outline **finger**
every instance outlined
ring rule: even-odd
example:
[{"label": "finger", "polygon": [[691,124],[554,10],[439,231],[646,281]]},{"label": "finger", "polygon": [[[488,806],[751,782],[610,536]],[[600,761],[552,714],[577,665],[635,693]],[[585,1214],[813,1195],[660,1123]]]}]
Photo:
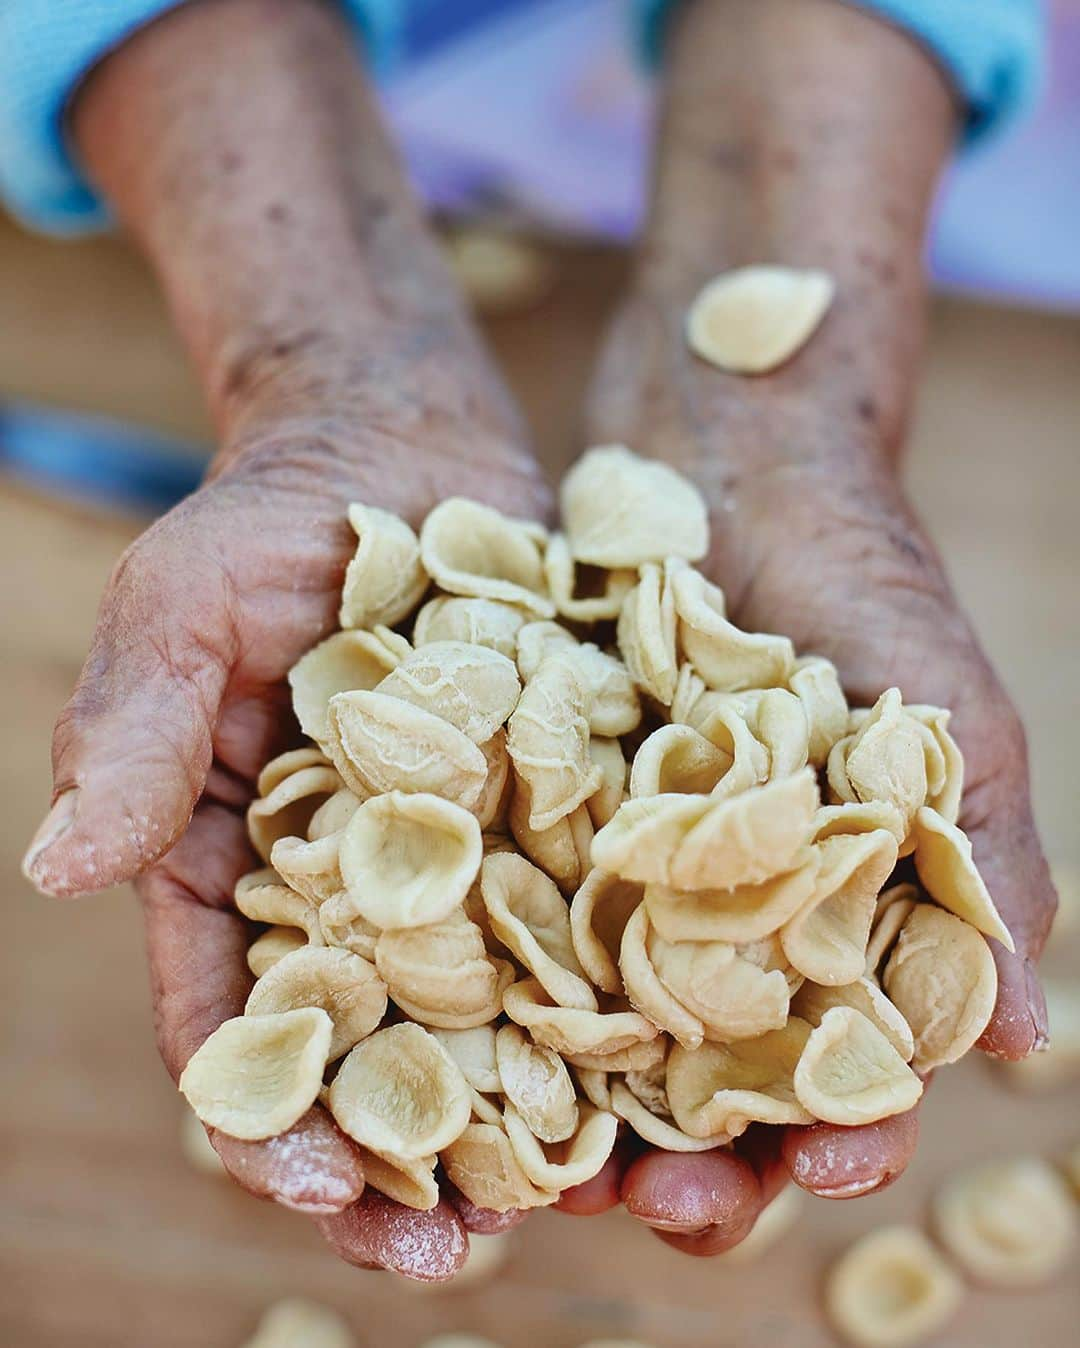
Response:
[{"label": "finger", "polygon": [[471,1234],[490,1235],[508,1231],[521,1224],[529,1214],[524,1210],[512,1210],[500,1212],[476,1206],[452,1185],[447,1182],[444,1186],[445,1196],[458,1214],[466,1230]]},{"label": "finger", "polygon": [[210,1128],[209,1139],[229,1174],[248,1192],[313,1216],[338,1212],[355,1202],[364,1191],[364,1173],[359,1153],[322,1106],[315,1106],[286,1132],[261,1142],[242,1141]]},{"label": "finger", "polygon": [[914,1153],[918,1138],[918,1108],[908,1112],[858,1127],[844,1127],[823,1123],[785,1128],[781,1146],[783,1162],[793,1181],[802,1188],[821,1197],[844,1199],[865,1195],[886,1188],[903,1172]]},{"label": "finger", "polygon": [[[143,907],[158,1047],[170,1073],[176,1081],[191,1055],[224,1020],[242,1013],[252,981],[245,959],[250,937],[248,925],[231,905],[232,886],[250,861],[242,820],[223,807],[203,802],[188,831],[169,855],[136,883]],[[335,1211],[355,1201],[363,1189],[363,1170],[353,1143],[339,1131],[322,1109],[316,1106],[287,1133],[264,1141],[242,1143],[216,1132],[211,1140],[230,1173],[253,1194],[308,1211]]]},{"label": "finger", "polygon": [[[218,629],[231,604],[224,572],[205,555],[190,564],[191,548],[170,552],[167,538],[182,522],[174,512],[128,550],[115,572],[103,600],[92,646],[74,693],[58,719],[53,738],[53,804],[23,859],[24,873],[39,890],[59,897],[94,891],[128,880],[165,853],[186,827],[212,761],[212,731],[230,670],[229,635]],[[185,561],[171,565],[174,553]]]},{"label": "finger", "polygon": [[430,1211],[415,1211],[397,1203],[369,1188],[361,1198],[343,1211],[317,1220],[320,1231],[339,1257],[352,1265],[388,1269],[416,1281],[437,1282],[449,1280],[464,1264],[469,1248],[465,1227],[449,1201],[444,1198]]},{"label": "finger", "polygon": [[642,1149],[629,1138],[621,1138],[602,1168],[595,1176],[581,1184],[564,1190],[554,1206],[556,1210],[573,1215],[586,1216],[597,1215],[617,1206],[621,1200],[621,1187],[624,1176],[629,1166]]},{"label": "finger", "polygon": [[968,793],[961,822],[971,837],[974,860],[1017,947],[1014,955],[993,939],[989,941],[998,971],[998,992],[994,1013],[978,1045],[994,1057],[1017,1060],[1046,1045],[1048,1036],[1046,1006],[1035,968],[1049,932],[1058,903],[1031,811],[1025,746],[1021,730],[1002,731],[1016,741],[1007,759],[1017,766],[1011,777],[998,774]]},{"label": "finger", "polygon": [[762,1207],[762,1189],[748,1160],[722,1149],[698,1153],[664,1153],[651,1149],[631,1163],[622,1181],[621,1197],[629,1213],[654,1229],[665,1242],[687,1253],[708,1256],[736,1244],[748,1234]]}]

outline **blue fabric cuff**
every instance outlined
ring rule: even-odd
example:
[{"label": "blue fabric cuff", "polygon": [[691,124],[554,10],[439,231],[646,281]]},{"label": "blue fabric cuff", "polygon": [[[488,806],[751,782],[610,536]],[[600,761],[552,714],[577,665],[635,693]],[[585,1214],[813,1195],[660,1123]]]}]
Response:
[{"label": "blue fabric cuff", "polygon": [[[72,93],[93,66],[137,30],[185,0],[7,0],[0,8],[0,196],[9,210],[30,227],[59,235],[81,234],[109,225],[109,209],[95,192],[77,162],[65,134],[64,117]],[[381,67],[395,59],[400,29],[401,0],[342,0],[343,8],[356,25],[376,65]]]},{"label": "blue fabric cuff", "polygon": [[[927,46],[948,74],[965,106],[965,134],[968,141],[1000,127],[1032,100],[1040,84],[1045,43],[1045,14],[1041,0],[928,0],[848,0],[859,7],[873,11],[906,30]],[[640,49],[647,63],[654,65],[661,55],[665,20],[676,0],[635,0]]]}]

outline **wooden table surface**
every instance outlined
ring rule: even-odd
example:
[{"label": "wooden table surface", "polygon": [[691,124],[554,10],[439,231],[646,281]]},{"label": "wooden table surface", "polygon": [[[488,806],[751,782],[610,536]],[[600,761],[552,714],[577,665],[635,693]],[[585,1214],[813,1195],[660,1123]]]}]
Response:
[{"label": "wooden table surface", "polygon": [[[631,1335],[663,1348],[814,1348],[834,1342],[817,1307],[822,1270],[850,1239],[884,1220],[924,1220],[928,1197],[954,1165],[1029,1149],[1052,1156],[1080,1136],[1080,1088],[1034,1099],[1009,1093],[986,1062],[971,1060],[941,1073],[926,1103],[921,1151],[909,1174],[888,1193],[851,1204],[808,1200],[801,1223],[766,1260],[751,1266],[685,1260],[619,1214],[584,1222],[541,1212],[516,1234],[510,1261],[495,1282],[464,1290],[426,1291],[336,1264],[303,1218],[247,1198],[217,1179],[191,1171],[178,1150],[180,1103],[154,1053],[136,907],[126,891],[67,905],[36,898],[17,874],[17,859],[48,797],[48,730],[78,671],[101,585],[136,525],[62,507],[19,489],[0,488],[0,577],[4,612],[0,696],[6,710],[4,815],[0,827],[0,863],[10,888],[0,976],[6,996],[0,1270],[0,1342],[19,1348],[230,1348],[243,1342],[267,1304],[284,1295],[314,1296],[343,1311],[365,1346],[413,1348],[437,1330],[474,1330],[511,1347],[570,1348],[593,1336]],[[1030,725],[1038,808],[1049,850],[1059,862],[1080,863],[1076,830],[1080,736],[1077,521],[1080,328],[1074,323],[947,303],[937,306],[910,475],[913,490]],[[497,342],[553,459],[566,458],[574,429],[568,408],[620,266],[595,259],[568,259],[564,279],[543,309],[498,322]],[[1080,1264],[1037,1294],[973,1293],[944,1341],[956,1348],[1073,1345],[1080,1320]],[[88,362],[60,382],[63,390],[93,385],[92,362],[103,363],[102,389],[118,372],[86,320],[66,359]],[[158,385],[173,392],[187,388],[172,340],[157,332]],[[1051,955],[1057,973],[1077,971],[1078,936]],[[198,411],[176,406],[157,419],[177,428],[201,424]],[[53,295],[52,327],[38,314],[36,331],[59,331],[70,296]]]}]

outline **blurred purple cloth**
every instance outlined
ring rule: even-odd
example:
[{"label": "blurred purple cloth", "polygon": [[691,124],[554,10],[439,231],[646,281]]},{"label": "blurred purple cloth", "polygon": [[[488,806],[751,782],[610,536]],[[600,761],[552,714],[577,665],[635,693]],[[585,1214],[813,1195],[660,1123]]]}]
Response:
[{"label": "blurred purple cloth", "polygon": [[[626,242],[639,231],[645,202],[653,103],[652,82],[634,61],[626,0],[548,0],[499,13],[407,67],[385,88],[385,104],[400,137],[414,182],[432,205],[456,214],[497,214],[561,234]],[[931,254],[934,279],[945,287],[1054,308],[1080,309],[1080,0],[1059,0],[1054,10],[1048,87],[1035,114],[998,138],[961,155],[949,173],[938,203]]]}]

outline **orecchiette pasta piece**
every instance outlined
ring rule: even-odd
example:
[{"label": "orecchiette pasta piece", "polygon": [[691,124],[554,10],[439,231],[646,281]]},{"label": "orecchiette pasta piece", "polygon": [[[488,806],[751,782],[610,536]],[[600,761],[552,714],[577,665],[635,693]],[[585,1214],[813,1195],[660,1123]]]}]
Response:
[{"label": "orecchiette pasta piece", "polygon": [[290,1011],[300,1007],[319,1007],[330,1017],[333,1029],[328,1055],[330,1062],[337,1059],[377,1028],[385,1013],[387,1005],[387,987],[373,965],[359,956],[344,950],[325,947],[305,947],[283,957],[258,979],[247,1000],[244,1015],[259,1016]]},{"label": "orecchiette pasta piece", "polygon": [[834,1007],[845,1006],[858,1011],[874,1024],[889,1041],[905,1062],[910,1062],[914,1054],[915,1047],[912,1029],[902,1013],[876,984],[864,976],[854,982],[841,986],[822,986],[807,980],[792,996],[791,1011],[816,1028],[826,1012]]},{"label": "orecchiette pasta piece", "polygon": [[255,850],[264,861],[269,861],[272,847],[279,838],[290,836],[304,836],[311,818],[318,806],[341,787],[342,781],[334,767],[322,764],[309,766],[290,772],[274,785],[268,793],[252,802],[247,813],[248,834]]},{"label": "orecchiette pasta piece", "polygon": [[726,619],[723,592],[693,568],[685,567],[676,572],[672,579],[673,600],[677,617],[677,636],[679,648],[709,688],[721,691],[738,691],[743,689],[779,687],[786,683],[794,666],[794,649],[789,638],[777,635],[744,632]]},{"label": "orecchiette pasta piece", "polygon": [[395,658],[398,663],[405,659],[412,651],[413,647],[408,638],[385,624],[374,624],[371,630],[373,634]]},{"label": "orecchiette pasta piece", "polygon": [[859,1238],[831,1267],[825,1286],[825,1306],[830,1323],[844,1339],[861,1348],[903,1348],[923,1342],[945,1328],[958,1310],[963,1296],[960,1282],[949,1265],[922,1232],[911,1226],[883,1226]]},{"label": "orecchiette pasta piece", "polygon": [[191,1057],[180,1078],[179,1087],[201,1122],[242,1140],[267,1139],[287,1130],[311,1107],[318,1095],[330,1049],[333,1026],[329,1016],[321,1008],[307,1007],[276,1014],[236,1017],[221,1024]]},{"label": "orecchiette pasta piece", "polygon": [[1017,1062],[1002,1063],[999,1070],[1006,1074],[1010,1085],[1032,1091],[1052,1090],[1080,1080],[1080,983],[1074,978],[1058,978],[1044,975],[1041,980],[1045,996],[1050,1033],[1050,1044],[1041,1051],[1030,1054],[1027,1058]]},{"label": "orecchiette pasta piece", "polygon": [[618,1119],[612,1114],[597,1110],[589,1104],[580,1105],[578,1126],[572,1135],[564,1141],[546,1144],[537,1138],[513,1104],[508,1103],[504,1112],[504,1124],[513,1152],[528,1178],[537,1188],[551,1192],[559,1192],[587,1181],[599,1173],[613,1150],[618,1129]]},{"label": "orecchiette pasta piece", "polygon": [[682,839],[671,864],[669,884],[682,889],[724,889],[760,883],[790,868],[808,839],[812,818],[818,802],[817,784],[809,769],[792,776],[781,778],[732,797],[718,799]]},{"label": "orecchiette pasta piece", "polygon": [[931,904],[917,904],[905,921],[883,974],[884,991],[911,1025],[915,1041],[913,1066],[921,1073],[958,1060],[974,1045],[988,1023],[995,1004],[998,984],[996,966],[986,940],[970,925]]},{"label": "orecchiette pasta piece", "polygon": [[756,885],[745,885],[726,890],[683,891],[660,885],[646,885],[645,900],[651,923],[666,941],[722,941],[739,946],[766,938],[779,930],[808,900],[813,893],[819,858],[814,849],[806,848],[794,858],[795,864],[791,870]]},{"label": "orecchiette pasta piece", "polygon": [[625,795],[627,774],[627,764],[618,739],[601,738],[594,735],[590,737],[589,751],[590,757],[601,773],[601,784],[585,803],[594,828],[601,828],[613,818]]},{"label": "orecchiette pasta piece", "polygon": [[703,1138],[691,1137],[673,1124],[670,1119],[660,1116],[651,1110],[621,1081],[613,1079],[610,1088],[610,1106],[613,1113],[626,1122],[638,1137],[652,1145],[668,1152],[701,1152],[726,1144],[730,1139],[726,1134]]},{"label": "orecchiette pasta piece", "polygon": [[883,1032],[861,1012],[849,1006],[837,1006],[826,1011],[810,1035],[794,1073],[794,1089],[799,1102],[815,1117],[834,1124],[851,1125],[867,1123],[911,1110],[922,1094],[923,1084]]},{"label": "orecchiette pasta piece", "polygon": [[564,1060],[572,1067],[608,1073],[623,1073],[649,1070],[664,1059],[669,1041],[666,1034],[661,1033],[651,1040],[632,1043],[626,1047],[607,1052],[595,1053],[585,1052],[564,1054]]},{"label": "orecchiette pasta piece", "polygon": [[342,628],[369,628],[377,624],[392,626],[408,616],[421,600],[428,585],[428,577],[422,564],[418,538],[407,523],[388,511],[353,503],[348,509],[348,520],[358,539],[356,552],[346,568],[339,617]]},{"label": "orecchiette pasta piece", "polygon": [[376,691],[396,697],[450,723],[476,745],[480,745],[491,738],[511,714],[520,695],[521,685],[514,662],[491,648],[454,641],[430,642],[413,651],[382,680]]},{"label": "orecchiette pasta piece", "polygon": [[499,1030],[496,1037],[497,1066],[502,1092],[537,1138],[546,1143],[565,1141],[577,1130],[579,1112],[574,1084],[562,1058],[548,1047],[532,1043],[517,1025],[506,1025]]},{"label": "orecchiette pasta piece", "polygon": [[597,1069],[575,1068],[575,1074],[580,1089],[584,1097],[597,1108],[612,1112],[609,1084],[613,1077],[605,1070]]},{"label": "orecchiette pasta piece", "polygon": [[533,1185],[519,1161],[502,1126],[484,1123],[470,1123],[454,1141],[442,1150],[440,1158],[448,1179],[475,1206],[497,1212],[520,1210],[549,1205],[557,1200],[558,1192],[547,1192]]},{"label": "orecchiette pasta piece", "polygon": [[705,1028],[702,1019],[686,1006],[660,978],[654,965],[650,943],[655,944],[655,935],[651,930],[645,905],[641,904],[627,922],[621,942],[619,967],[627,997],[633,1006],[654,1024],[671,1034],[684,1048],[693,1049],[700,1045],[704,1037]]},{"label": "orecchiette pasta piece", "polygon": [[779,937],[790,964],[820,985],[840,985],[855,981],[865,971],[867,946],[879,891],[895,865],[897,857],[896,837],[884,829],[867,833],[831,836],[813,845],[820,859],[814,891],[809,900],[784,926]]},{"label": "orecchiette pasta piece", "polygon": [[822,321],[832,301],[836,285],[828,272],[812,268],[799,269],[776,265],[757,264],[744,266],[717,276],[702,288],[687,312],[686,337],[690,349],[703,360],[723,370],[739,374],[764,374],[784,364],[805,345]]},{"label": "orecchiette pasta piece", "polygon": [[442,1045],[458,1065],[470,1086],[479,1093],[488,1094],[498,1092],[501,1088],[496,1055],[496,1028],[489,1023],[468,1029],[452,1029],[432,1028],[430,1032]]},{"label": "orecchiette pasta piece", "polygon": [[[753,694],[746,695],[705,691],[696,700],[686,717],[686,723],[718,749],[730,757],[731,763],[726,773],[718,779],[711,789],[711,794],[716,796],[737,794],[751,786],[766,782],[771,775],[780,776],[782,772],[771,773],[770,750],[751,728],[747,711],[747,701]],[[770,723],[768,729],[770,733],[781,728]],[[803,739],[805,739],[805,718],[803,714]]]},{"label": "orecchiette pasta piece", "polygon": [[356,913],[382,929],[417,927],[441,921],[463,902],[483,860],[481,834],[475,817],[457,805],[433,795],[393,792],[364,802],[343,832],[340,853],[341,872]]},{"label": "orecchiette pasta piece", "polygon": [[807,766],[809,755],[809,722],[802,704],[794,694],[783,688],[752,689],[731,696],[753,734],[768,753],[768,778],[790,775]]},{"label": "orecchiette pasta piece", "polygon": [[695,486],[664,463],[641,458],[620,444],[590,448],[564,476],[560,490],[560,507],[570,553],[577,561],[610,568],[637,567],[673,556],[692,561],[705,557],[708,547],[708,521],[704,500]]},{"label": "orecchiette pasta piece", "polygon": [[462,1029],[491,1021],[500,1013],[502,993],[514,975],[504,961],[494,961],[488,956],[481,929],[459,908],[439,922],[408,929],[382,931],[375,946],[375,964],[395,1003],[422,1024]]},{"label": "orecchiette pasta piece", "polygon": [[752,1263],[759,1259],[783,1238],[798,1221],[808,1200],[807,1195],[795,1185],[786,1185],[762,1210],[747,1237],[718,1256],[726,1264],[739,1266]]},{"label": "orecchiette pasta piece", "polygon": [[330,700],[328,749],[345,782],[362,798],[393,791],[430,792],[469,809],[478,801],[487,779],[488,765],[481,750],[464,733],[445,720],[388,693],[360,691],[338,694]]},{"label": "orecchiette pasta piece", "polygon": [[794,776],[780,779],[732,796],[669,795],[626,800],[610,824],[596,834],[592,847],[592,863],[625,878],[683,889],[724,889],[759,883],[789,869],[809,840],[812,820],[818,799],[816,782],[808,769]]},{"label": "orecchiette pasta piece", "polygon": [[574,951],[567,905],[552,880],[524,858],[513,853],[496,853],[484,858],[481,870],[481,892],[494,934],[534,976],[553,1000],[561,1006],[596,1012],[597,1002]]},{"label": "orecchiette pasta piece", "polygon": [[876,979],[895,942],[904,923],[919,899],[919,890],[912,884],[898,884],[882,892],[877,901],[870,936],[867,944],[865,974],[872,980]]},{"label": "orecchiette pasta piece", "polygon": [[1031,1155],[992,1161],[962,1172],[947,1181],[934,1200],[935,1230],[947,1250],[971,1277],[986,1285],[1004,1287],[1030,1287],[1044,1283],[1062,1268],[1075,1246],[1078,1228],[1075,1206],[1066,1182],[1048,1162]]},{"label": "orecchiette pasta piece", "polygon": [[668,1057],[666,1090],[675,1123],[690,1136],[703,1138],[726,1134],[730,1139],[741,1135],[751,1122],[786,1124],[809,1124],[814,1118],[795,1097],[793,1075],[810,1033],[810,1026],[796,1017],[790,1017],[784,1028],[771,1031],[755,1039],[724,1045],[707,1042],[694,1051],[674,1045]]},{"label": "orecchiette pasta piece", "polygon": [[973,860],[970,840],[961,830],[932,809],[923,806],[916,814],[913,832],[915,841],[915,866],[921,883],[935,902],[987,935],[998,940],[1011,952],[1015,952],[1015,945],[1007,927],[999,915]]},{"label": "orecchiette pasta piece", "polygon": [[817,784],[811,771],[807,770],[754,787],[732,797],[710,798],[711,804],[702,817],[683,835],[671,860],[669,876],[660,881],[682,889],[724,889],[760,883],[790,868],[808,841],[818,798]]},{"label": "orecchiette pasta piece", "polygon": [[704,681],[687,660],[679,664],[674,693],[668,711],[670,722],[693,725],[697,705],[708,690]]},{"label": "orecchiette pasta piece", "polygon": [[511,985],[504,994],[503,1008],[510,1020],[528,1030],[535,1041],[553,1049],[563,1056],[579,1054],[609,1054],[634,1044],[655,1039],[660,1031],[648,1019],[631,1010],[589,1011],[559,1006],[553,1003],[536,979],[531,978]]},{"label": "orecchiette pasta piece", "polygon": [[368,631],[342,631],[331,636],[309,651],[293,666],[288,675],[294,711],[303,733],[323,746],[329,741],[328,706],[331,697],[347,690],[373,690],[398,663],[398,655]]},{"label": "orecchiette pasta piece", "polygon": [[472,1107],[471,1121],[492,1124],[502,1127],[502,1096],[486,1095],[471,1089]]},{"label": "orecchiette pasta piece", "polygon": [[955,823],[958,817],[964,778],[964,761],[958,746],[948,730],[951,713],[946,709],[925,705],[911,705],[906,708],[908,715],[916,721],[922,733],[927,768],[928,788],[926,804],[937,811],[950,823]]},{"label": "orecchiette pasta piece", "polygon": [[344,949],[373,962],[379,929],[358,912],[350,895],[345,891],[325,901],[318,909],[317,924],[321,942],[329,946]]},{"label": "orecchiette pasta piece", "polygon": [[516,773],[529,789],[530,810],[529,825],[535,831],[545,831],[585,802],[599,787],[603,776],[589,756],[588,692],[575,664],[562,654],[546,658],[532,677],[528,679],[517,706],[509,720],[507,746]]},{"label": "orecchiette pasta piece", "polygon": [[565,536],[556,532],[548,540],[544,558],[544,568],[548,587],[559,615],[571,621],[586,623],[602,622],[617,618],[623,599],[636,582],[636,570],[624,568],[610,570],[576,565]]},{"label": "orecchiette pasta piece", "polygon": [[268,762],[259,773],[256,784],[257,794],[263,797],[267,796],[287,777],[305,768],[314,767],[331,767],[329,761],[322,751],[311,745],[284,752]]},{"label": "orecchiette pasta piece", "polygon": [[672,794],[707,795],[715,788],[730,770],[734,762],[733,754],[717,746],[688,724],[672,723],[659,728],[644,740],[634,756],[631,768],[629,787],[631,797],[638,798]]},{"label": "orecchiette pasta piece", "polygon": [[848,707],[835,665],[819,655],[796,658],[787,686],[797,696],[803,707],[809,727],[809,761],[816,768],[824,767],[834,744],[847,733]]},{"label": "orecchiette pasta piece", "polygon": [[642,714],[638,691],[625,665],[613,655],[601,650],[594,643],[582,643],[567,651],[565,657],[577,670],[586,689],[587,701],[587,717],[591,734],[605,738],[631,733],[640,724]]},{"label": "orecchiette pasta piece", "polygon": [[619,950],[625,928],[633,911],[641,904],[644,888],[635,882],[627,881],[596,868],[591,871],[575,895],[570,907],[570,928],[574,949],[581,966],[592,982],[605,993],[617,996],[624,991],[618,967]]},{"label": "orecchiette pasta piece", "polygon": [[436,1155],[409,1158],[380,1153],[369,1147],[362,1147],[361,1160],[366,1184],[395,1201],[413,1210],[430,1210],[437,1206],[440,1197],[438,1184],[435,1173]]},{"label": "orecchiette pasta piece", "polygon": [[628,733],[637,727],[641,718],[640,702],[633,681],[624,665],[614,656],[602,651],[594,643],[582,643],[558,622],[532,622],[521,629],[518,639],[518,667],[523,679],[530,680],[549,656],[562,655],[576,668],[586,692],[587,714],[591,732],[595,735],[610,737]]},{"label": "orecchiette pasta piece", "polygon": [[426,603],[417,614],[414,629],[414,646],[421,647],[432,642],[457,641],[490,648],[512,660],[516,658],[517,635],[523,624],[529,621],[529,614],[513,605],[490,599],[439,596]]},{"label": "orecchiette pasta piece", "polygon": [[676,690],[678,671],[676,647],[676,618],[671,578],[681,569],[676,560],[668,558],[663,567],[649,563],[642,567],[638,583],[624,600],[617,623],[617,644],[624,663],[637,686],[666,707],[671,704]]},{"label": "orecchiette pasta piece", "polygon": [[247,964],[251,971],[258,979],[286,955],[307,945],[307,938],[304,932],[294,927],[282,926],[272,926],[255,940],[247,951]]},{"label": "orecchiette pasta piece", "polygon": [[509,805],[513,787],[511,764],[506,745],[506,731],[500,728],[492,738],[479,746],[487,764],[487,775],[480,795],[471,808],[482,830],[487,831],[505,826],[508,820]]},{"label": "orecchiette pasta piece", "polygon": [[235,902],[239,911],[252,920],[280,926],[300,929],[312,945],[320,946],[325,943],[320,927],[318,903],[282,883],[276,872],[268,868],[242,877],[235,888]]},{"label": "orecchiette pasta piece", "polygon": [[491,599],[511,604],[543,618],[553,618],[556,609],[547,592],[542,563],[542,537],[535,528],[479,503],[461,498],[449,498],[428,514],[420,533],[421,558],[428,573],[443,590],[456,595]]},{"label": "orecchiette pasta piece", "polygon": [[624,1079],[626,1088],[652,1113],[666,1119],[671,1119],[671,1111],[666,1090],[666,1045],[664,1056],[655,1063],[644,1069],[626,1071]]},{"label": "orecchiette pasta piece", "polygon": [[872,709],[861,718],[855,713],[852,718],[858,726],[855,732],[837,741],[830,752],[827,767],[828,784],[835,801],[885,801],[897,807],[909,831],[917,810],[925,803],[928,789],[925,748],[919,725],[904,707],[899,689],[889,688],[878,700]]},{"label": "orecchiette pasta piece", "polygon": [[893,835],[899,847],[904,841],[907,831],[904,821],[896,807],[886,801],[864,801],[820,806],[814,816],[813,829],[815,842],[837,835],[868,833],[880,829],[885,829]]},{"label": "orecchiette pasta piece", "polygon": [[314,842],[292,837],[278,838],[271,850],[270,860],[273,868],[289,886],[318,905],[342,890],[339,860],[341,833],[327,835]]},{"label": "orecchiette pasta piece", "polygon": [[516,660],[522,680],[527,681],[533,677],[545,659],[554,654],[564,654],[579,646],[578,638],[561,623],[554,621],[529,621],[518,631]]},{"label": "orecchiette pasta piece", "polygon": [[378,1031],[359,1043],[344,1060],[329,1089],[328,1106],[341,1129],[364,1146],[399,1158],[424,1158],[447,1147],[468,1125],[471,1112],[471,1090],[459,1068],[439,1042],[418,1024],[402,1023]]},{"label": "orecchiette pasta piece", "polygon": [[307,838],[309,842],[316,842],[343,829],[361,803],[361,798],[347,787],[342,787],[322,803],[316,810],[312,816],[307,829]]},{"label": "orecchiette pasta piece", "polygon": [[647,942],[650,959],[663,986],[703,1022],[706,1038],[726,1042],[752,1038],[785,1025],[791,996],[782,953],[778,959],[772,943],[762,942],[742,949],[725,943],[667,942],[655,936]]},{"label": "orecchiette pasta piece", "polygon": [[522,782],[517,782],[511,797],[508,819],[511,832],[521,852],[553,879],[563,893],[573,893],[590,870],[590,852],[594,831],[586,802],[546,830],[534,830],[530,824],[529,792]]},{"label": "orecchiette pasta piece", "polygon": [[291,1298],[272,1305],[262,1317],[254,1336],[242,1348],[294,1348],[301,1343],[306,1348],[356,1348],[356,1340],[345,1321],[333,1310],[317,1303],[299,1298]]}]

